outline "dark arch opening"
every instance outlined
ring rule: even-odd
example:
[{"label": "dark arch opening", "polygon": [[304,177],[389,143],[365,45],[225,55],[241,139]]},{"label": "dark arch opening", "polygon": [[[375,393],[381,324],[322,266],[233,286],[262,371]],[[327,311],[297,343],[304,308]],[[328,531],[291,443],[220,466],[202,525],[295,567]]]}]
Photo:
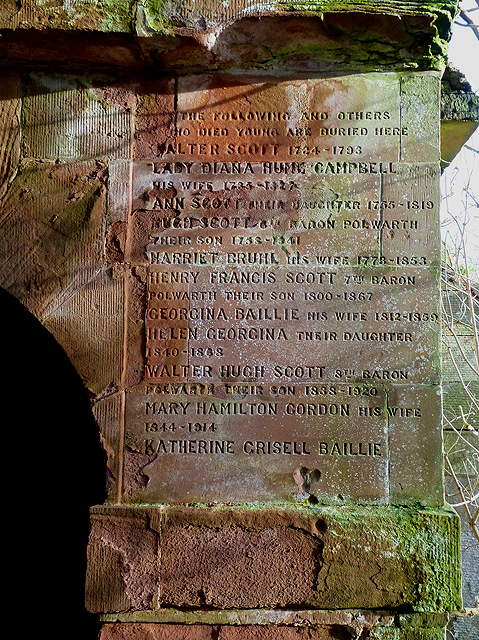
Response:
[{"label": "dark arch opening", "polygon": [[3,348],[2,369],[2,418],[5,460],[3,486],[3,499],[6,521],[7,542],[4,549],[11,562],[4,564],[8,574],[6,613],[22,631],[21,635],[30,636],[44,629],[49,638],[96,638],[98,631],[97,618],[84,609],[84,587],[90,506],[105,501],[105,477],[103,451],[87,393],[78,374],[63,350],[54,338],[22,304],[11,295],[0,289],[0,321]]}]

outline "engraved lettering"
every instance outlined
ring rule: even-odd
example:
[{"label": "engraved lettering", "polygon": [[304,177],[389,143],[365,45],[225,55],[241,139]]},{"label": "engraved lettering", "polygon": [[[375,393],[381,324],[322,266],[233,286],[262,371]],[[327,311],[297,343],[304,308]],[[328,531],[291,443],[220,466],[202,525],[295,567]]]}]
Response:
[{"label": "engraved lettering", "polygon": [[149,439],[144,441],[144,454],[154,454],[158,455],[163,454],[234,454],[234,441],[216,440],[162,440],[156,441]]},{"label": "engraved lettering", "polygon": [[350,404],[340,404],[332,403],[334,404],[316,403],[288,403],[285,408],[285,413],[288,415],[313,416],[330,415],[336,415],[344,417],[350,415]]},{"label": "engraved lettering", "polygon": [[310,452],[307,447],[306,442],[301,442],[291,441],[287,442],[279,441],[245,441],[243,445],[243,452],[248,455],[310,455]]},{"label": "engraved lettering", "polygon": [[257,402],[198,402],[195,406],[196,414],[201,415],[278,415],[278,410],[277,403],[265,402],[255,403]]},{"label": "engraved lettering", "polygon": [[350,442],[318,442],[318,451],[319,455],[356,456],[363,456],[380,457],[382,456],[380,443],[364,443],[360,442],[356,443]]}]

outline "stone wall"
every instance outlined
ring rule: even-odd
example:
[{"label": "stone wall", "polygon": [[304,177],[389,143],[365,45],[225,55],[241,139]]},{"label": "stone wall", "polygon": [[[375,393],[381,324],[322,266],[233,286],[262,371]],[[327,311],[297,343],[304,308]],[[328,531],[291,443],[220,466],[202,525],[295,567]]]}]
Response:
[{"label": "stone wall", "polygon": [[[87,607],[102,620],[101,638],[284,638],[294,637],[423,640],[443,637],[447,612],[461,608],[458,517],[444,506],[440,400],[439,87],[454,4],[402,2],[296,5],[173,5],[154,2],[52,2],[5,3],[0,12],[2,160],[1,167],[2,283],[53,335],[73,364],[89,394],[106,461],[106,500],[92,509],[87,574]],[[61,429],[54,443],[63,467],[69,469],[72,444],[63,446]],[[56,513],[69,504],[67,482],[65,497],[56,505],[54,488],[47,492]],[[32,376],[26,349],[16,376]],[[61,410],[70,426],[77,405]]]}]

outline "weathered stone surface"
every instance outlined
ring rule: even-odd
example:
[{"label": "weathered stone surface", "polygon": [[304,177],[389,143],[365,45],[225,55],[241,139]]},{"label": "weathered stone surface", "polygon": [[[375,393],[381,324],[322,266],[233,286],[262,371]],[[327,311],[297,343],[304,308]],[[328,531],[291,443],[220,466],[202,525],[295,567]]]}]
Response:
[{"label": "weathered stone surface", "polygon": [[[375,74],[309,79],[271,76],[209,75],[128,80],[122,84],[111,76],[84,77],[30,73],[25,76],[23,158],[3,199],[5,255],[3,282],[52,331],[71,358],[92,395],[109,463],[109,497],[111,501],[310,500],[320,502],[410,500],[432,505],[442,504],[442,478],[433,469],[441,457],[437,447],[420,445],[422,431],[437,435],[438,415],[431,405],[432,390],[404,396],[396,408],[404,425],[414,413],[414,445],[405,442],[408,429],[389,419],[384,384],[439,384],[438,313],[438,247],[437,149],[428,129],[417,126],[411,103],[416,79],[402,74]],[[420,103],[437,103],[437,77],[428,74],[417,77]],[[429,162],[410,164],[415,146]],[[413,461],[414,472],[403,478],[406,457]],[[410,480],[420,471],[426,482]]]},{"label": "weathered stone surface", "polygon": [[[384,15],[362,1],[334,7],[330,4],[257,6],[241,0],[223,8],[214,3],[176,6],[155,2],[31,2],[2,6],[0,56],[6,64],[56,64],[56,72],[27,68],[22,79],[8,73],[9,93],[3,86],[0,119],[6,130],[0,188],[6,255],[3,283],[36,314],[66,349],[90,392],[109,464],[109,502],[151,503],[151,507],[102,507],[93,511],[88,574],[88,608],[102,614],[145,617],[129,627],[111,622],[102,630],[102,638],[150,637],[210,638],[348,638],[355,634],[385,640],[436,638],[439,625],[385,620],[378,627],[331,621],[303,623],[308,616],[290,613],[290,623],[264,627],[254,615],[236,627],[221,620],[222,609],[339,608],[441,611],[459,607],[457,520],[449,513],[410,505],[443,505],[439,422],[438,244],[437,240],[438,76],[453,4],[386,2]],[[101,74],[77,74],[65,64],[103,67]],[[194,502],[246,502],[250,507],[205,507]],[[166,610],[176,625],[151,625]],[[129,74],[105,73],[104,68],[130,65]],[[198,611],[219,613],[199,625]],[[191,505],[182,507],[155,506],[159,501]],[[286,510],[284,503],[310,505]],[[341,508],[319,505],[351,503]]]},{"label": "weathered stone surface", "polygon": [[0,75],[0,195],[0,199],[3,197],[9,186],[10,181],[13,179],[20,159],[21,137],[21,76],[17,73],[6,72]]},{"label": "weathered stone surface", "polygon": [[[338,403],[337,397],[346,397],[348,387],[343,385],[321,386],[335,392],[333,397],[313,406],[330,407],[321,418],[323,436],[315,435],[317,417],[304,415],[296,425],[294,417],[311,398],[301,396],[302,385],[295,385],[295,396],[287,400],[267,393],[272,385],[262,385],[263,393],[251,406],[251,411],[269,411],[261,419],[262,426],[278,444],[283,442],[283,425],[289,423],[289,441],[280,446],[264,439],[258,444],[255,425],[247,414],[239,417],[232,412],[240,406],[241,396],[232,395],[227,398],[175,396],[177,410],[181,415],[160,418],[164,398],[152,389],[146,396],[147,438],[140,430],[129,429],[127,435],[127,459],[136,454],[137,462],[125,477],[125,492],[132,501],[150,501],[156,495],[170,496],[171,500],[207,501],[214,496],[219,499],[233,491],[224,480],[223,474],[227,474],[238,500],[264,500],[274,495],[284,500],[303,499],[321,503],[349,501],[360,497],[373,500],[381,497],[399,502],[418,501],[424,504],[441,504],[443,496],[440,406],[437,402],[439,388],[401,385],[368,400],[369,408],[365,408],[364,397],[349,397],[347,405]],[[203,444],[231,430],[234,423],[234,435],[222,455],[209,458],[200,455]],[[132,425],[144,402],[144,391],[140,388],[127,396],[127,421]],[[257,464],[268,454],[284,452],[287,445],[291,455],[276,459],[268,475]],[[224,406],[231,414],[198,416],[197,411],[207,412],[211,406]],[[167,473],[164,466],[165,455],[172,453],[171,438],[176,438],[176,455],[170,456]],[[354,423],[348,420],[347,411],[355,416]],[[183,424],[182,428],[176,436],[175,424]],[[191,454],[185,461],[181,448]],[[212,432],[211,424],[217,424],[216,431]],[[192,446],[183,439],[191,437]],[[328,438],[326,430],[335,435]],[[202,433],[200,424],[206,424]],[[278,415],[281,422],[277,428]]]},{"label": "weathered stone surface", "polygon": [[[135,156],[148,156],[132,164],[129,227],[121,222],[123,192],[111,196],[111,207],[118,215],[110,230],[115,260],[124,261],[128,293],[128,388],[126,392],[125,459],[121,481],[124,500],[189,502],[308,499],[317,502],[407,500],[441,506],[443,491],[439,447],[421,444],[423,429],[435,444],[439,426],[437,387],[399,395],[400,402],[386,408],[386,391],[376,383],[439,383],[439,330],[438,269],[438,246],[437,140],[414,119],[427,117],[438,98],[438,78],[428,74],[416,78],[395,74],[306,79],[216,75],[183,76],[177,83],[175,127],[165,116],[166,103],[152,99],[147,86],[136,106],[144,123],[137,132]],[[403,478],[405,456],[413,461],[414,472]],[[415,85],[422,107],[417,112],[411,107]],[[426,162],[411,164],[415,147]],[[409,443],[407,433],[412,415],[415,438]],[[149,134],[167,126],[159,141]],[[163,86],[168,101],[174,88]]]},{"label": "weathered stone surface", "polygon": [[163,640],[166,629],[169,638],[179,638],[183,640],[211,638],[211,634],[220,640],[288,640],[308,638],[315,640],[347,640],[360,634],[378,640],[443,640],[445,616],[426,616],[422,619],[414,619],[418,616],[375,616],[365,611],[360,611],[341,613],[325,611],[318,612],[308,611],[296,612],[286,612],[292,621],[273,621],[273,617],[263,616],[260,611],[251,611],[251,623],[246,624],[238,622],[226,623],[225,612],[217,612],[218,624],[188,625],[183,624],[125,623],[111,623],[103,626],[101,640],[109,639],[122,640],[132,637],[144,637]]},{"label": "weathered stone surface", "polygon": [[106,609],[119,611],[152,609],[157,604],[157,561],[157,540],[155,534],[148,530],[148,517],[146,513],[136,510],[128,512],[122,512],[122,517],[92,518],[88,555],[86,601],[87,608],[93,612],[100,612]]},{"label": "weathered stone surface", "polygon": [[139,158],[143,160],[151,158],[156,160],[161,154],[161,149],[169,142],[174,141],[176,120],[175,106],[176,94],[175,82],[174,78],[162,78],[154,80],[146,80],[136,86],[136,101],[133,158]]},{"label": "weathered stone surface", "polygon": [[308,638],[312,640],[329,640],[333,638],[340,640],[346,640],[350,634],[347,629],[339,627],[295,627],[271,626],[265,627],[252,625],[247,627],[242,627],[222,626],[218,638],[221,640],[260,640],[264,638],[266,640],[302,640]]},{"label": "weathered stone surface", "polygon": [[234,607],[248,608],[259,606],[283,607],[293,602],[307,602],[317,573],[321,547],[320,541],[295,531],[266,528],[258,532],[246,532],[239,528],[225,526],[220,532],[188,527],[166,532],[162,539],[161,601],[164,606],[203,606],[229,608]]},{"label": "weathered stone surface", "polygon": [[[471,86],[467,89],[460,91],[443,91],[441,98],[441,120],[446,121],[469,122],[478,124],[479,118],[479,96],[472,92]],[[444,87],[444,81],[442,86]]]},{"label": "weathered stone surface", "polygon": [[[318,80],[309,78],[280,80],[276,78],[255,77],[227,76],[187,76],[178,82],[178,127],[180,134],[177,141],[192,159],[202,160],[209,147],[201,148],[201,143],[212,145],[209,155],[217,155],[219,160],[304,160],[310,157],[336,161],[340,152],[334,146],[346,142],[354,148],[348,154],[366,161],[380,158],[382,162],[396,162],[399,158],[397,141],[401,135],[400,128],[392,145],[384,131],[377,133],[372,127],[386,124],[391,127],[400,127],[399,110],[400,104],[398,86],[400,79],[396,74],[369,74],[365,76],[349,76]],[[369,117],[364,114],[371,91],[378,92],[373,106],[368,107]],[[253,129],[262,131],[254,134]]]},{"label": "weathered stone surface", "polygon": [[[394,624],[395,616],[391,613],[380,613],[363,610],[338,610],[334,611],[311,609],[307,610],[301,609],[235,609],[229,610],[207,609],[186,610],[170,608],[147,612],[115,613],[102,615],[102,620],[106,622],[131,622],[179,624],[226,625],[238,625],[242,626],[261,625],[264,629],[268,625],[319,627],[345,627],[352,634],[359,635],[377,626],[390,626]],[[406,620],[403,625],[416,626],[429,626],[444,625],[448,614],[411,614],[407,616],[401,616]]]},{"label": "weathered stone surface", "polygon": [[44,158],[72,158],[77,159],[129,157],[130,149],[131,113],[133,105],[133,96],[128,86],[122,87],[110,81],[107,85],[91,79],[92,84],[88,85],[86,78],[79,78],[63,75],[55,76],[36,73],[30,73],[25,83],[26,94],[23,101],[23,157]]},{"label": "weathered stone surface", "polygon": [[[130,32],[134,30],[138,33],[151,35],[155,33],[180,33],[186,31],[219,29],[245,15],[267,15],[283,13],[326,12],[330,9],[377,13],[376,5],[354,0],[349,0],[340,5],[333,7],[327,2],[320,1],[313,5],[304,6],[300,3],[287,5],[270,2],[265,3],[259,7],[246,0],[236,0],[218,10],[216,3],[206,0],[195,5],[194,10],[190,2],[178,7],[166,5],[156,0],[146,0],[142,2],[128,0],[112,3],[108,0],[97,0],[72,6],[57,2],[51,2],[47,6],[40,0],[28,0],[19,7],[14,0],[5,0],[0,15],[0,28],[52,28],[81,31]],[[453,12],[456,5],[452,2],[437,3],[432,1],[424,3],[419,7],[416,3],[398,0],[388,0],[385,4],[384,14],[430,16],[440,12]]]},{"label": "weathered stone surface", "polygon": [[[385,257],[395,260],[397,264],[413,267],[427,258],[427,262],[440,266],[440,235],[437,229],[439,205],[439,190],[438,185],[439,169],[436,163],[415,164],[408,162],[399,166],[396,175],[383,176],[383,196],[385,203],[390,203],[390,207],[386,205],[382,214],[385,221],[390,221],[389,229],[386,224],[380,235],[381,252]],[[393,228],[393,221],[399,218],[407,222],[400,228]],[[412,155],[415,144],[407,141]],[[400,152],[405,153],[403,143]],[[434,297],[437,301],[437,292]]]},{"label": "weathered stone surface", "polygon": [[[108,0],[69,3],[29,0],[19,5],[11,0],[0,8],[0,27],[4,35],[0,44],[0,58],[11,62],[77,64],[129,67],[159,66],[186,70],[248,68],[327,71],[341,64],[343,70],[416,69],[441,68],[456,3],[451,0],[442,3],[387,0],[380,6],[358,0],[340,4],[322,1],[313,4],[268,2],[259,5],[246,0],[235,0],[226,5],[208,0],[200,3],[168,4],[157,0],[112,2]],[[258,37],[251,38],[253,27]]]},{"label": "weathered stone surface", "polygon": [[102,626],[101,633],[98,640],[127,640],[144,637],[153,640],[216,640],[218,637],[218,629],[216,626],[198,625],[180,625],[132,623],[124,624],[121,623],[117,624],[106,624]]},{"label": "weathered stone surface", "polygon": [[27,0],[20,5],[14,0],[5,0],[0,11],[1,23],[1,28],[13,28],[17,27],[21,29],[32,28],[40,29],[55,28],[74,30],[129,31],[132,15],[132,0],[117,0],[113,3],[109,0],[96,0],[77,3],[63,2],[59,0],[54,0],[46,3],[41,0]]},{"label": "weathered stone surface", "polygon": [[[374,510],[360,507],[293,509],[249,507],[238,508],[179,508],[165,507],[124,508],[98,507],[94,512],[95,525],[91,537],[92,553],[98,553],[98,545],[121,551],[122,562],[109,559],[107,565],[110,573],[107,584],[118,584],[119,594],[103,593],[96,582],[101,579],[92,568],[89,574],[90,610],[106,612],[122,611],[126,597],[130,600],[129,611],[155,611],[165,607],[262,608],[274,607],[357,608],[387,609],[408,606],[417,611],[442,611],[460,607],[460,586],[456,568],[459,551],[457,547],[457,516],[448,512],[378,507]],[[132,576],[146,574],[142,595],[131,586]],[[143,532],[149,542],[147,553],[137,546]]]},{"label": "weathered stone surface", "polygon": [[118,480],[122,477],[123,460],[123,456],[120,455],[122,434],[118,427],[122,420],[122,414],[123,410],[122,397],[115,384],[105,388],[103,392],[96,396],[92,408],[101,436],[101,440],[104,452],[106,489],[107,499],[112,502],[118,500],[119,492]]},{"label": "weathered stone surface", "polygon": [[74,363],[86,385],[95,396],[111,385],[118,385],[121,371],[122,329],[122,286],[106,268],[103,244],[103,230],[105,211],[105,166],[96,162],[52,163],[24,160],[20,166],[1,203],[2,253],[2,286],[11,292],[48,327]]},{"label": "weathered stone surface", "polygon": [[[399,503],[416,500],[422,504],[426,493],[433,504],[436,499],[439,504],[444,493],[443,482],[441,430],[441,406],[438,400],[441,394],[439,387],[412,386],[392,387],[388,393],[388,410],[389,418],[388,431],[390,435],[390,489],[392,501]],[[393,408],[407,405],[410,411],[402,412]],[[421,415],[428,421],[428,427],[424,428]]]},{"label": "weathered stone surface", "polygon": [[[313,640],[347,640],[351,637],[348,629],[339,626],[331,627],[288,627],[270,626],[232,627],[222,626],[219,631],[219,635],[216,627],[189,628],[176,625],[164,625],[125,623],[127,624],[104,625],[101,632],[100,640],[125,640],[132,637],[144,637],[144,633],[153,640],[168,638],[175,640],[207,640],[211,638],[219,638],[219,640],[287,640],[309,638]],[[418,628],[412,630],[393,626],[388,628],[380,627],[372,630],[370,637],[375,640],[442,640],[444,635],[444,628],[435,627],[431,628]]]},{"label": "weathered stone surface", "polygon": [[406,75],[401,80],[401,107],[402,125],[408,127],[409,135],[407,139],[407,144],[401,147],[401,161],[415,163],[420,158],[422,162],[438,162],[440,152],[440,134],[438,105],[439,101],[440,87],[437,77],[425,75],[420,77]]},{"label": "weathered stone surface", "polygon": [[56,307],[75,289],[85,285],[96,273],[101,260],[103,219],[105,211],[104,166],[96,162],[62,164],[37,162],[30,160],[23,160],[2,202],[1,210],[2,238],[3,245],[2,285],[16,295],[28,309],[41,319],[51,306]]}]

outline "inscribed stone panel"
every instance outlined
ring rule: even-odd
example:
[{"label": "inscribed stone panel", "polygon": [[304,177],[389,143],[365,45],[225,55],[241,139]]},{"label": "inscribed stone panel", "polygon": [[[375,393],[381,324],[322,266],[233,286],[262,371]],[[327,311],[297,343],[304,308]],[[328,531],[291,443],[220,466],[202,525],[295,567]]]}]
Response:
[{"label": "inscribed stone panel", "polygon": [[[175,135],[161,133],[155,148],[153,131],[148,128],[148,145],[138,148],[131,172],[131,209],[122,242],[128,307],[124,451],[121,497],[132,502],[261,501],[309,500],[315,502],[419,500],[429,504],[441,504],[440,451],[435,446],[439,422],[439,308],[437,164],[426,133],[411,115],[412,80],[393,73],[306,79],[199,76],[178,79]],[[431,113],[437,78],[419,77],[419,113]],[[153,98],[141,101],[142,121],[152,123],[146,104],[164,104]],[[431,445],[426,453],[420,442],[423,433],[430,433]],[[138,158],[141,149],[157,150],[158,157]],[[412,471],[405,471],[404,455],[413,457]],[[425,482],[414,481],[418,468]],[[159,122],[172,122],[161,111]],[[410,426],[415,436],[407,443]]]}]

